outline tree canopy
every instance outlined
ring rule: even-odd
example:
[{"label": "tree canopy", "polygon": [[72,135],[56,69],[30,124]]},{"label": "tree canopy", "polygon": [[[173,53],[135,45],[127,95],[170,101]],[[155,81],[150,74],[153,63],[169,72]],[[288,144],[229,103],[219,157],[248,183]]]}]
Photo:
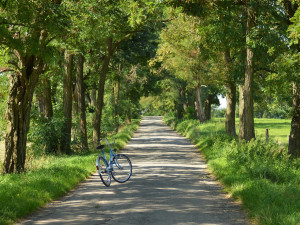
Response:
[{"label": "tree canopy", "polygon": [[183,1],[173,0],[164,1],[106,0],[46,0],[36,1],[0,0],[0,111],[2,115],[0,123],[1,133],[5,133],[5,157],[2,169],[4,173],[24,171],[27,158],[27,141],[31,142],[30,150],[40,154],[70,154],[89,150],[89,146],[98,144],[100,138],[110,133],[117,132],[123,124],[144,113],[152,113],[161,114],[172,113],[181,118],[198,118],[201,123],[210,119],[213,106],[218,104],[217,96],[226,95],[227,102],[225,128],[228,135],[236,135],[235,118],[238,111],[239,117],[239,139],[249,141],[255,137],[254,128],[254,116],[290,118],[292,122],[289,149],[290,154],[300,156],[299,67],[299,50],[300,14],[298,1],[278,0]]}]

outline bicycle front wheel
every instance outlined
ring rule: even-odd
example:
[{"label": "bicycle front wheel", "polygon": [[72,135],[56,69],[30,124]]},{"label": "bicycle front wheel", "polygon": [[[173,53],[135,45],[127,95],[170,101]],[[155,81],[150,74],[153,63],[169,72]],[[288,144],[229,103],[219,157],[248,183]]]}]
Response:
[{"label": "bicycle front wheel", "polygon": [[101,179],[101,180],[105,186],[109,187],[111,183],[111,174],[108,169],[108,165],[105,159],[101,156],[99,156],[96,161],[96,165],[99,175]]},{"label": "bicycle front wheel", "polygon": [[112,176],[114,180],[120,183],[124,183],[124,182],[128,181],[132,174],[132,165],[130,160],[126,155],[120,154],[118,154],[114,156],[113,161],[113,167]]}]

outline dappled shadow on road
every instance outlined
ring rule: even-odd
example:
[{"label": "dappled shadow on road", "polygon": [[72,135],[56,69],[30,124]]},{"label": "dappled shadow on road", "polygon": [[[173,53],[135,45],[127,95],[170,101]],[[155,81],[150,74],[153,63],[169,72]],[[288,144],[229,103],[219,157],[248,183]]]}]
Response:
[{"label": "dappled shadow on road", "polygon": [[197,224],[245,224],[244,219],[239,207],[228,200],[222,192],[220,188],[210,177],[206,169],[206,165],[200,157],[192,144],[187,140],[163,125],[159,118],[153,120],[146,118],[140,128],[124,151],[131,159],[133,166],[133,174],[130,180],[124,184],[113,182],[110,188],[105,188],[96,174],[63,199],[50,205],[41,212],[27,219],[23,224],[107,224],[114,225],[118,224],[139,225],[154,224],[152,225],[186,224],[190,225]]}]

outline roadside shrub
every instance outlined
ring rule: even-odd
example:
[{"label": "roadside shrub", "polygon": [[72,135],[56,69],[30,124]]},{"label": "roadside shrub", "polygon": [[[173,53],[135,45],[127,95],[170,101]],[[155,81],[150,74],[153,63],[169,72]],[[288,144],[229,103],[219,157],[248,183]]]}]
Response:
[{"label": "roadside shrub", "polygon": [[57,152],[62,134],[62,128],[64,124],[64,117],[62,112],[57,111],[52,118],[46,118],[39,115],[38,116],[38,112],[33,110],[30,130],[28,136],[29,142],[31,142],[30,147],[34,154],[35,155],[48,154],[57,153]]},{"label": "roadside shrub", "polygon": [[176,130],[192,140],[202,152],[210,169],[214,174],[225,186],[225,191],[230,193],[236,199],[241,200],[249,216],[256,224],[269,225],[298,225],[300,220],[300,159],[294,159],[290,158],[287,152],[287,148],[282,146],[271,140],[267,141],[260,139],[253,140],[249,142],[241,142],[236,138],[225,134],[223,125],[223,129],[214,121],[204,124],[188,121],[179,121],[171,117],[164,119],[169,124],[176,124]]}]

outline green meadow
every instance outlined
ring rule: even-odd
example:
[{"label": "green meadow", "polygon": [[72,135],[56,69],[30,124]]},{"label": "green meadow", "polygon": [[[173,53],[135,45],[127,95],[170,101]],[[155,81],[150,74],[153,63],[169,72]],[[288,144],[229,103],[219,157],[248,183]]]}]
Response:
[{"label": "green meadow", "polygon": [[[255,118],[254,122],[255,124],[255,134],[257,138],[260,138],[265,139],[265,133],[267,128],[269,132],[269,138],[279,143],[280,144],[287,144],[288,142],[288,137],[290,132],[291,126],[291,120],[289,119],[275,119],[259,118]],[[224,127],[225,119],[223,118],[213,118],[212,121],[213,124],[219,128],[217,130],[221,131]],[[239,130],[238,129],[239,121],[240,120],[236,119],[236,131],[237,135]]]}]

